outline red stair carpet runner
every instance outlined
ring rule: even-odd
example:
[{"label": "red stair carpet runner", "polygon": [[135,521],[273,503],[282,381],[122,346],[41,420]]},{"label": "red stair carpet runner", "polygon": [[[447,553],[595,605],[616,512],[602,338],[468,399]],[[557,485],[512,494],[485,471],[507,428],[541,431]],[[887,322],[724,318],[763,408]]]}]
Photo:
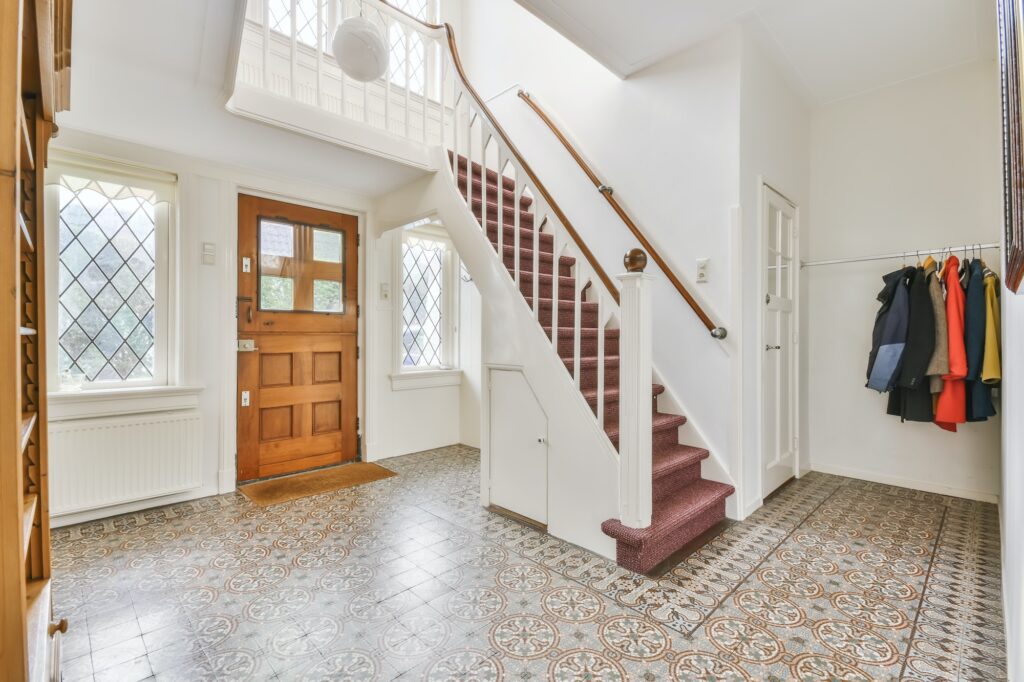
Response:
[{"label": "red stair carpet runner", "polygon": [[[624,526],[615,518],[602,523],[603,532],[616,540],[618,565],[639,573],[646,573],[725,518],[725,499],[735,491],[732,486],[702,479],[700,473],[701,461],[709,456],[708,450],[679,444],[678,428],[685,423],[686,417],[658,412],[657,396],[664,392],[664,386],[654,385],[652,389],[653,431],[653,523],[647,528],[637,529]],[[534,278],[539,277],[540,321],[550,339],[552,306],[558,301],[559,353],[571,374],[574,326],[575,258],[559,257],[556,278],[552,234],[539,233],[539,274],[533,272],[534,216],[531,212],[532,200],[525,195],[520,202],[520,290],[532,308]],[[596,413],[597,397],[597,342],[599,334],[596,303],[582,302],[581,307],[581,329],[580,388],[584,397]],[[605,333],[605,387],[604,391],[605,431],[614,445],[618,446],[619,428],[618,351],[619,331],[609,328]],[[472,210],[479,224],[482,207],[486,204],[486,234],[498,252],[498,174],[492,170],[486,171],[486,183],[482,182],[480,165],[473,163],[472,168]],[[503,176],[501,185],[505,229],[500,251],[505,265],[513,276],[515,250],[514,229],[515,180]],[[458,186],[465,197],[467,177],[466,158],[459,157]],[[481,197],[481,185],[486,185],[486,197]],[[556,279],[558,295],[553,294]]]}]

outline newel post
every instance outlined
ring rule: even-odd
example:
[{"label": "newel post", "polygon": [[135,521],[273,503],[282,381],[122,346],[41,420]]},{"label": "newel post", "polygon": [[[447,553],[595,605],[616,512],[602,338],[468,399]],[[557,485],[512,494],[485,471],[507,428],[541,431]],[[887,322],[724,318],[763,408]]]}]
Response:
[{"label": "newel post", "polygon": [[652,503],[652,336],[651,283],[654,278],[644,273],[647,262],[647,255],[641,249],[632,249],[624,259],[627,272],[618,276],[622,284],[620,295],[619,382],[619,456],[619,502],[620,522],[627,527],[642,528],[651,525]]}]

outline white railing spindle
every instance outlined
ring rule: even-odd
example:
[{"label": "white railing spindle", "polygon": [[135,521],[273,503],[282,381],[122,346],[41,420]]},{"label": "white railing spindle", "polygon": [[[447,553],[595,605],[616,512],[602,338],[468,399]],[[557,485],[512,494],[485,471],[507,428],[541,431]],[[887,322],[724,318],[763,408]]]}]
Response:
[{"label": "white railing spindle", "polygon": [[297,88],[296,84],[297,58],[298,60],[297,47],[298,21],[297,10],[297,0],[291,0],[290,9],[291,40],[290,47],[290,95],[293,100],[296,96]]},{"label": "white railing spindle", "polygon": [[263,23],[262,27],[263,37],[262,50],[263,72],[263,89],[270,89],[270,68],[269,59],[270,31],[269,0],[263,0],[262,13],[262,19]]}]

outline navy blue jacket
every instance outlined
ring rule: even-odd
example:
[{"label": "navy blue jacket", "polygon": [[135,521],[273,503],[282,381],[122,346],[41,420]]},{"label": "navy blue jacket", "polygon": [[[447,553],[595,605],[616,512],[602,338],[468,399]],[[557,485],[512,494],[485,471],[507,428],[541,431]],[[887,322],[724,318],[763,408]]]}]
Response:
[{"label": "navy blue jacket", "polygon": [[867,374],[867,387],[880,392],[887,392],[892,389],[899,375],[906,342],[909,323],[909,290],[908,283],[916,268],[908,267],[889,273],[883,277],[884,286],[877,296],[882,305],[876,315],[872,337],[872,348],[870,353]]}]

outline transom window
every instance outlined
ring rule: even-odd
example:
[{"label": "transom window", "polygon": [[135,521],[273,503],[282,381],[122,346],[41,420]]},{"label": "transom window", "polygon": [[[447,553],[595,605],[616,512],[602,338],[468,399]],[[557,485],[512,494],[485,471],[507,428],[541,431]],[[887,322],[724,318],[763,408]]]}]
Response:
[{"label": "transom window", "polygon": [[407,232],[403,234],[401,248],[402,301],[401,308],[401,345],[400,362],[403,370],[439,369],[452,367],[454,354],[453,343],[455,307],[453,298],[456,288],[451,283],[454,273],[452,248],[446,238],[420,232]]},{"label": "transom window", "polygon": [[56,366],[61,388],[89,385],[153,384],[166,382],[166,250],[168,226],[168,209],[174,186],[120,175],[83,166],[58,170],[56,192],[49,195],[56,201],[57,229],[56,296],[51,299],[56,307]]}]

